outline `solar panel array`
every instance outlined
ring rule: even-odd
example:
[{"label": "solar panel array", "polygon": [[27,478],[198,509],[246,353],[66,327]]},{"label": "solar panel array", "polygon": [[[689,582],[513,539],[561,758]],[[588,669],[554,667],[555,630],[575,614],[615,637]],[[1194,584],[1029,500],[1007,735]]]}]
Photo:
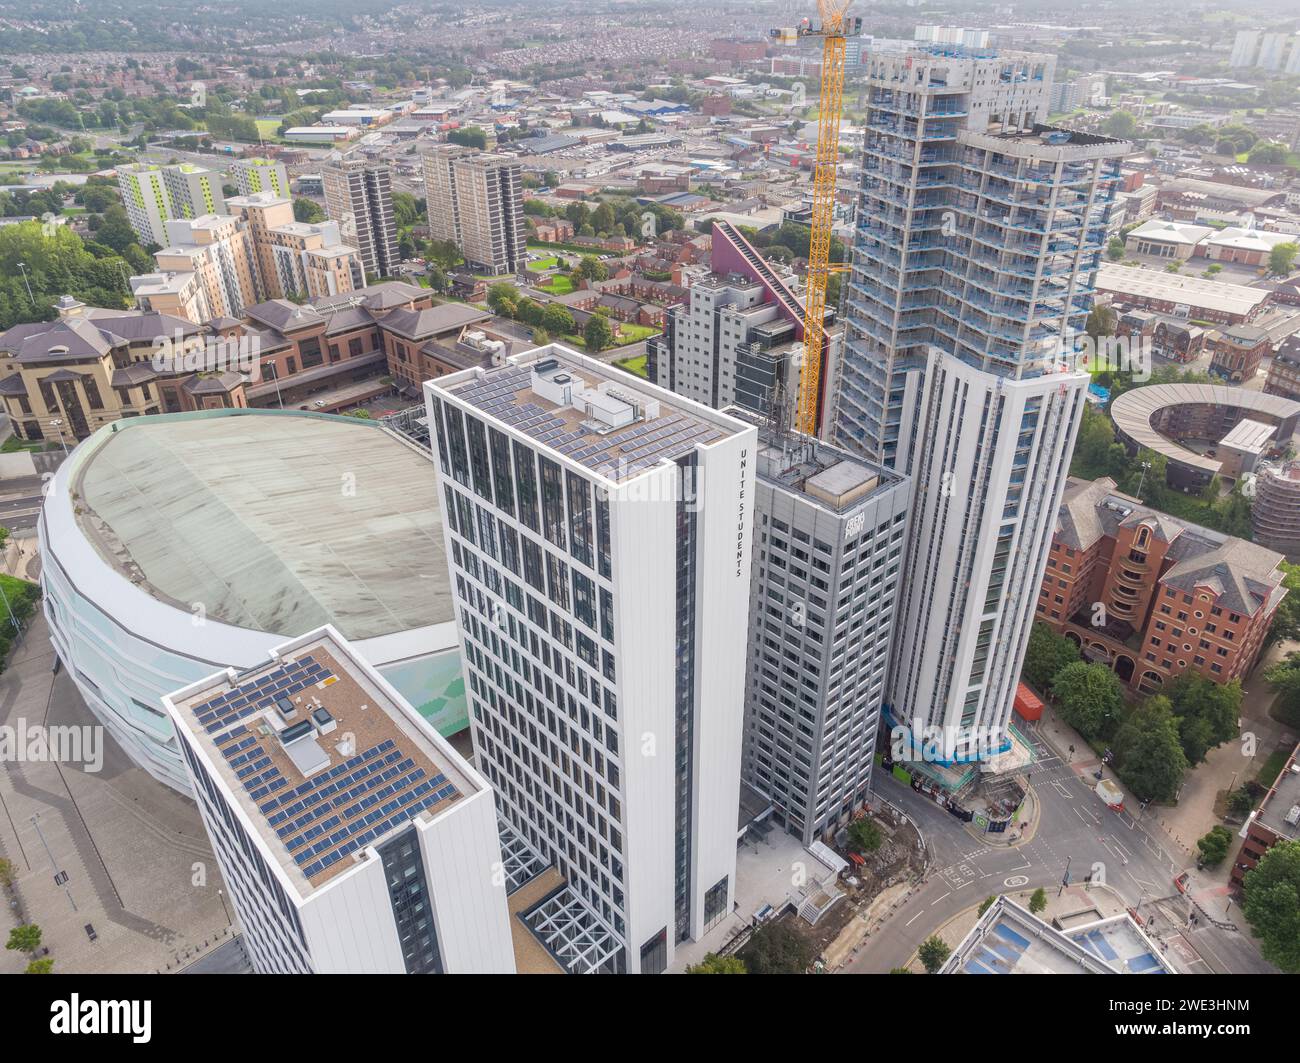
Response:
[{"label": "solar panel array", "polygon": [[233,723],[273,704],[277,698],[290,696],[333,676],[332,674],[309,654],[203,704],[194,709],[199,722],[209,735],[228,728]]},{"label": "solar panel array", "polygon": [[531,366],[505,368],[490,374],[481,381],[457,391],[458,396],[497,419],[600,474],[612,478],[626,476],[654,466],[665,458],[674,458],[697,444],[708,444],[726,436],[725,431],[705,421],[680,412],[672,412],[606,435],[599,435],[569,426],[566,421],[533,402],[518,402],[517,393],[531,384]]},{"label": "solar panel array", "polygon": [[[207,732],[230,728],[213,738],[220,752],[305,877],[310,879],[424,811],[459,794],[442,772],[431,776],[389,738],[289,789],[290,782],[275,765],[265,745],[277,740],[252,733],[239,719],[291,691],[280,687],[280,679],[291,676],[290,687],[307,675],[318,675],[316,681],[330,675],[308,656],[200,706],[197,711],[205,716],[226,708],[223,722],[206,723]],[[276,679],[269,688],[265,679]]]}]

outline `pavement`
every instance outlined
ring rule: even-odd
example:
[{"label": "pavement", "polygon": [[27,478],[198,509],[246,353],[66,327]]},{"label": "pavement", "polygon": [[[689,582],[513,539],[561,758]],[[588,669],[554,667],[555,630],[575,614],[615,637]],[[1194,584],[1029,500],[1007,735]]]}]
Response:
[{"label": "pavement", "polygon": [[[138,973],[174,971],[228,940],[232,933],[219,872],[195,804],[138,769],[94,720],[64,668],[53,672],[54,657],[44,616],[38,614],[14,650],[0,682],[0,726],[16,730],[70,725],[90,740],[102,742],[102,763],[93,771],[95,759],[9,758],[0,767],[0,855],[11,861],[24,919],[41,927],[57,972]],[[0,950],[0,973],[24,969],[27,957]],[[0,911],[0,930],[6,934],[17,913]]]}]

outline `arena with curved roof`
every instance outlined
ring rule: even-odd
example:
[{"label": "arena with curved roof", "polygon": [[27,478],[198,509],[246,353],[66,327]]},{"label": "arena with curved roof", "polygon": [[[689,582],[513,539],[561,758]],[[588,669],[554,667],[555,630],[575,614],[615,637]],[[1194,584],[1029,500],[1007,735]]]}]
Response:
[{"label": "arena with curved roof", "polygon": [[[1219,474],[1237,477],[1241,464],[1233,457],[1215,449],[1246,420],[1261,430],[1241,433],[1244,445],[1260,448],[1267,441],[1285,446],[1300,423],[1300,403],[1279,396],[1237,387],[1207,384],[1177,383],[1142,386],[1125,392],[1112,401],[1109,411],[1121,441],[1133,452],[1146,448],[1167,458],[1167,482],[1176,487],[1202,487]],[[1194,449],[1189,443],[1202,444],[1202,450]],[[1233,450],[1231,439],[1224,450]]]},{"label": "arena with curved roof", "polygon": [[92,709],[137,762],[177,789],[189,788],[160,696],[224,667],[246,668],[262,662],[273,645],[331,623],[445,735],[465,726],[465,706],[436,480],[428,453],[371,422],[311,413],[252,410],[216,410],[127,420],[105,427],[81,444],[59,470],[45,504],[39,530],[44,565],[45,607],[54,644]]}]

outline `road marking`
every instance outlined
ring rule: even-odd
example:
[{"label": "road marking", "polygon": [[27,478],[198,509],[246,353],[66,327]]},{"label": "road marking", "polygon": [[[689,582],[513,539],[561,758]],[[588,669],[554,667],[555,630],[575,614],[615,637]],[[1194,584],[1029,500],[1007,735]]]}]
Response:
[{"label": "road marking", "polygon": [[1083,815],[1078,808],[1074,808],[1074,810],[1082,822],[1086,823],[1087,822]]},{"label": "road marking", "polygon": [[910,926],[912,922],[913,922],[923,914],[925,914],[919,911],[916,915],[915,915],[905,923],[905,926]]},{"label": "road marking", "polygon": [[949,891],[935,901],[931,903],[931,907],[936,905],[945,899],[950,896],[952,891]]}]

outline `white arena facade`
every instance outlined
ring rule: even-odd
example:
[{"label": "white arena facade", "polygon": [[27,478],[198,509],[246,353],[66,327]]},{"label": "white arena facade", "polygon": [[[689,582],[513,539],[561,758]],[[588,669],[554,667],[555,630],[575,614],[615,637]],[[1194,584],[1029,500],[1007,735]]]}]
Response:
[{"label": "white arena facade", "polygon": [[49,484],[38,530],[42,561],[43,605],[55,649],[92,711],[135,762],[165,784],[188,795],[191,787],[162,697],[226,667],[246,668],[265,663],[270,648],[328,623],[333,625],[441,734],[450,735],[468,725],[435,472],[428,452],[365,420],[294,411],[212,410],[123,420],[106,426],[76,448]]}]

